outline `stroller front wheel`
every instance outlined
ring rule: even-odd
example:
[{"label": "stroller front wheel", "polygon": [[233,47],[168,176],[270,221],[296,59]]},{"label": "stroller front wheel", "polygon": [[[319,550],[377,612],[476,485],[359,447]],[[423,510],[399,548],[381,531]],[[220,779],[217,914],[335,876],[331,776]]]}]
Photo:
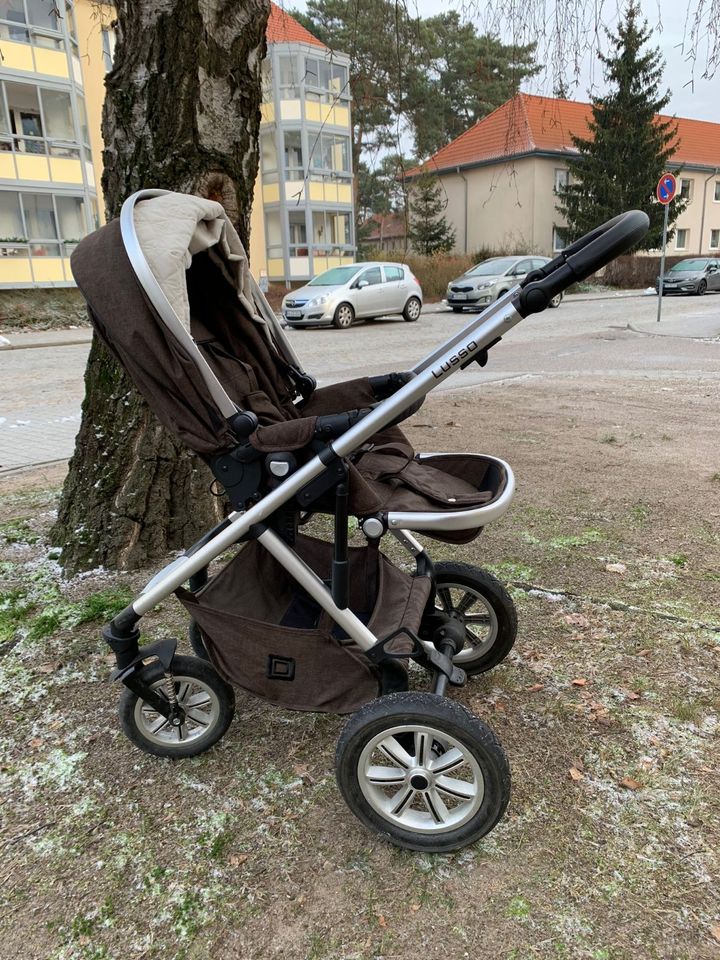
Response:
[{"label": "stroller front wheel", "polygon": [[517,613],[512,599],[499,580],[487,571],[469,564],[452,562],[438,562],[435,567],[436,585],[436,609],[461,620],[465,628],[466,638],[465,646],[454,658],[454,662],[470,676],[486,672],[499,663],[507,656],[515,642],[517,631]]},{"label": "stroller front wheel", "polygon": [[[219,676],[208,662],[193,657],[175,656],[172,665],[175,695],[184,715],[183,722],[176,727],[132,691],[125,687],[119,705],[119,716],[122,729],[128,739],[145,752],[158,756],[177,759],[198,755],[213,746],[226,732],[234,715],[235,701],[233,689]],[[167,699],[167,681],[159,664],[154,664],[144,673],[145,679],[156,692]]]},{"label": "stroller front wheel", "polygon": [[339,787],[351,811],[366,825],[400,847],[427,852],[450,852],[477,841],[499,822],[510,798],[510,772],[505,754],[493,731],[460,704],[431,693],[394,693],[364,705],[348,722],[339,739],[336,754],[336,774]]}]

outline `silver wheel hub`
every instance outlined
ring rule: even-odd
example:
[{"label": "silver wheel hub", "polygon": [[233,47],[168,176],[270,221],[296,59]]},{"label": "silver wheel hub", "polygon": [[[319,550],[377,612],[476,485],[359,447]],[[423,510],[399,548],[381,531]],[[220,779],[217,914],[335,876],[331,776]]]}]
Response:
[{"label": "silver wheel hub", "polygon": [[462,741],[430,725],[408,724],[395,726],[380,733],[370,740],[362,751],[358,764],[358,778],[362,793],[374,811],[396,826],[419,833],[434,834],[456,829],[472,818],[480,808],[484,794],[484,780],[478,761]]},{"label": "silver wheel hub", "polygon": [[[138,728],[149,741],[159,745],[180,744],[197,741],[213,729],[220,714],[220,703],[213,689],[196,678],[175,675],[174,680],[177,702],[184,712],[184,716],[169,719],[160,714],[144,701],[138,699],[134,712],[134,719]],[[166,680],[162,679],[152,684],[152,689],[166,699],[165,687]]]},{"label": "silver wheel hub", "polygon": [[464,625],[466,637],[465,647],[454,658],[454,662],[462,666],[463,662],[474,660],[488,652],[496,641],[498,633],[498,624],[497,615],[487,599],[476,590],[462,584],[442,581],[438,584],[436,608],[450,615]]}]

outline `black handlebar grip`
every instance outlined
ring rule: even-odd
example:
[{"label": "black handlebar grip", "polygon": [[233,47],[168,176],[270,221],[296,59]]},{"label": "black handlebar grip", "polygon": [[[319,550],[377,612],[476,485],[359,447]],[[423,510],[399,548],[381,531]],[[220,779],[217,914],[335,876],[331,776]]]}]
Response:
[{"label": "black handlebar grip", "polygon": [[594,229],[567,247],[560,255],[544,266],[528,275],[514,304],[517,311],[523,316],[542,311],[547,307],[551,299],[574,283],[587,278],[615,258],[633,247],[645,234],[649,227],[649,218],[643,211],[633,210],[619,215]]}]

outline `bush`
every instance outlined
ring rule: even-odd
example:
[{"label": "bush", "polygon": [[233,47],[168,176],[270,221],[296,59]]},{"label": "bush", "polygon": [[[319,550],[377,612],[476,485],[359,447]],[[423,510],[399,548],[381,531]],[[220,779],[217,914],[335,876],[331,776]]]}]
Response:
[{"label": "bush", "polygon": [[[625,255],[617,258],[604,269],[601,279],[603,285],[625,289],[643,289],[654,286],[655,280],[659,274],[661,259],[660,255]],[[685,256],[666,256],[665,267],[666,271],[675,264],[689,257]]]}]

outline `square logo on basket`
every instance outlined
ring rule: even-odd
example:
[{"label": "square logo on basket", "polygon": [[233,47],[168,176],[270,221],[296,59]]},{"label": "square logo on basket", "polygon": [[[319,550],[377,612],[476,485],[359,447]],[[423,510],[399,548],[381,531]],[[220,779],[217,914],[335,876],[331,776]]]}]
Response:
[{"label": "square logo on basket", "polygon": [[278,680],[293,681],[295,673],[295,662],[294,658],[278,656],[272,654],[268,656],[267,673],[267,678]]}]

